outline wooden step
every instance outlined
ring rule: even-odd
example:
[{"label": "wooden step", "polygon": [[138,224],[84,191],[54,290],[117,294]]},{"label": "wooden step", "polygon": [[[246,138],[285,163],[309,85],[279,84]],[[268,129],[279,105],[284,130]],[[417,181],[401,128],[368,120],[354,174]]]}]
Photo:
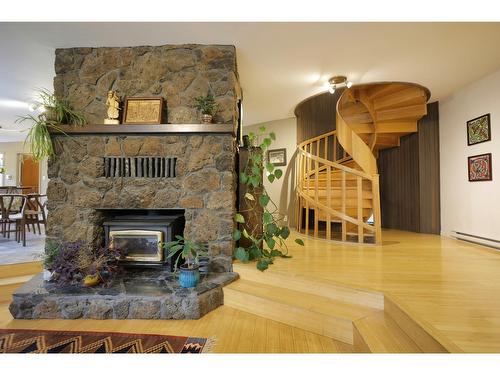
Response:
[{"label": "wooden step", "polygon": [[[345,214],[353,218],[357,218],[358,213],[357,211],[357,207],[346,207]],[[363,218],[364,222],[365,221],[372,215],[373,211],[371,208],[363,208],[362,214]],[[327,221],[327,215],[323,210],[319,209],[318,220],[321,221]],[[334,206],[330,207],[340,212],[342,212],[342,207],[332,207]],[[314,211],[314,207],[309,207],[309,211],[310,210]],[[331,216],[332,222],[335,218],[332,216],[332,218]]]},{"label": "wooden step", "polygon": [[[348,198],[345,200],[346,208],[358,208],[358,200],[355,198]],[[338,198],[332,200],[331,198],[330,207],[338,210],[342,208],[342,204],[343,200]],[[362,199],[362,208],[372,208],[372,199]],[[328,206],[326,197],[319,197],[318,200],[322,205]],[[313,199],[317,198],[316,197],[314,192],[309,192],[309,196]]]},{"label": "wooden step", "polygon": [[35,275],[23,275],[19,276],[4,278],[0,278],[0,303],[4,303],[12,301],[12,294],[22,285],[33,277]]},{"label": "wooden step", "polygon": [[354,321],[354,344],[355,350],[359,352],[382,353],[419,353],[423,351],[420,348],[398,325],[386,312],[381,311],[358,320]]},{"label": "wooden step", "polygon": [[409,86],[403,84],[391,83],[389,84],[385,84],[373,85],[373,87],[368,87],[364,89],[367,95],[371,100],[375,100],[378,98],[386,96],[403,90]]},{"label": "wooden step", "polygon": [[41,272],[43,267],[41,262],[28,262],[24,263],[10,264],[4,265],[0,265],[0,279],[26,275],[32,275]]},{"label": "wooden step", "polygon": [[349,344],[353,344],[353,326],[352,322],[379,311],[373,309],[307,293],[299,292],[293,290],[245,280],[239,280],[224,287],[224,304],[231,307],[315,333],[323,335]]},{"label": "wooden step", "polygon": [[373,98],[373,107],[376,112],[383,109],[403,107],[417,104],[426,103],[427,99],[424,90],[419,87],[414,86],[410,86],[396,92],[390,93]]},{"label": "wooden step", "polygon": [[376,123],[375,127],[378,134],[390,133],[394,133],[399,135],[403,135],[413,133],[418,131],[417,121],[396,121],[394,122],[380,122]]},{"label": "wooden step", "polygon": [[427,107],[425,103],[420,104],[403,107],[383,110],[376,112],[376,121],[378,122],[392,120],[414,119],[416,120],[427,114]]},{"label": "wooden step", "polygon": [[384,298],[383,294],[377,291],[356,288],[337,283],[319,278],[314,275],[304,276],[294,274],[288,271],[281,271],[271,268],[263,272],[259,271],[254,264],[244,264],[237,261],[233,264],[234,271],[238,273],[241,280],[250,281],[272,285],[279,285],[298,292],[316,295],[345,302],[379,310],[384,309]]},{"label": "wooden step", "polygon": [[[346,198],[357,198],[358,194],[357,193],[357,187],[346,187]],[[342,198],[342,192],[341,188],[331,188],[330,191],[330,196],[333,198]],[[362,190],[362,199],[372,199],[373,195],[372,190]],[[320,186],[318,189],[318,197],[327,197],[327,188],[324,186]],[[315,189],[311,189],[309,193],[310,196],[313,197],[315,196]]]}]

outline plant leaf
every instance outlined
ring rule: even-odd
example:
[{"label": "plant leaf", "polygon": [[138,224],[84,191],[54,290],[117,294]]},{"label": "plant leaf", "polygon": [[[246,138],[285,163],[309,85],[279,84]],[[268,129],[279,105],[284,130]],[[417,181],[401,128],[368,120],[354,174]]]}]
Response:
[{"label": "plant leaf", "polygon": [[262,257],[262,253],[260,249],[257,247],[253,247],[255,246],[251,247],[249,251],[250,259],[259,259]]},{"label": "plant leaf", "polygon": [[249,200],[254,201],[255,201],[255,200],[254,196],[250,193],[246,192],[248,193],[245,193],[244,197]]},{"label": "plant leaf", "polygon": [[288,227],[287,226],[283,226],[285,227],[282,227],[280,231],[280,235],[283,239],[287,239],[289,237],[290,231]]},{"label": "plant leaf", "polygon": [[274,182],[275,178],[274,174],[269,174],[268,177],[269,182],[272,183]]},{"label": "plant leaf", "polygon": [[259,202],[262,207],[268,206],[266,205],[268,204],[270,199],[269,196],[264,194],[259,197]]},{"label": "plant leaf", "polygon": [[283,173],[281,169],[276,169],[274,172],[274,174],[276,178],[276,179],[280,179],[282,177]]},{"label": "plant leaf", "polygon": [[237,228],[235,231],[234,229],[233,235],[233,239],[234,241],[238,241],[241,237],[241,233]]},{"label": "plant leaf", "polygon": [[235,251],[235,258],[245,263],[248,262],[249,258],[247,251],[243,248],[242,247],[238,247]]},{"label": "plant leaf", "polygon": [[241,213],[236,213],[234,217],[234,221],[238,223],[245,223],[245,219],[244,219],[243,215],[239,214]]},{"label": "plant leaf", "polygon": [[295,242],[299,245],[304,246],[304,243],[302,239],[297,238],[296,240],[295,238]]},{"label": "plant leaf", "polygon": [[272,173],[273,172],[275,168],[274,164],[268,162],[267,164],[266,162],[266,170],[270,173]]},{"label": "plant leaf", "polygon": [[245,228],[244,230],[243,228],[243,232],[242,232],[244,237],[248,239],[249,237],[250,239],[250,236]]},{"label": "plant leaf", "polygon": [[275,235],[278,230],[278,228],[276,224],[274,223],[269,223],[266,227],[266,232],[273,236]]},{"label": "plant leaf", "polygon": [[274,250],[273,250],[275,246],[275,244],[276,244],[274,239],[273,238],[269,238],[265,240],[267,241],[266,242],[268,246],[272,251],[271,252],[271,256],[274,256],[272,255]]},{"label": "plant leaf", "polygon": [[258,270],[263,271],[267,269],[268,267],[268,262],[264,260],[260,260],[257,264],[256,266]]},{"label": "plant leaf", "polygon": [[244,184],[247,183],[248,179],[248,176],[243,172],[241,172],[239,178],[240,176],[240,182]]},{"label": "plant leaf", "polygon": [[275,249],[271,251],[271,257],[276,257],[281,256],[279,257],[283,256],[283,253],[281,251]]},{"label": "plant leaf", "polygon": [[260,132],[264,133],[266,131],[266,127],[264,126],[260,126],[259,129]]},{"label": "plant leaf", "polygon": [[276,136],[274,132],[270,132],[269,136],[273,141],[276,140]]},{"label": "plant leaf", "polygon": [[267,212],[264,212],[263,215],[263,220],[264,224],[268,224],[272,222],[273,219],[271,214]]}]

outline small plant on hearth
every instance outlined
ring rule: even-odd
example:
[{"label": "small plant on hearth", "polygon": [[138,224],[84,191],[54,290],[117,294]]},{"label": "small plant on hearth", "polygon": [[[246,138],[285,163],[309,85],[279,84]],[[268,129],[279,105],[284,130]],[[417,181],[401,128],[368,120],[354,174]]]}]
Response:
[{"label": "small plant on hearth", "polygon": [[94,286],[102,282],[107,283],[111,281],[119,269],[119,264],[118,262],[121,256],[121,251],[112,245],[108,247],[100,247],[92,250],[86,253],[80,253],[79,262],[79,266],[85,275],[83,282],[85,286]]},{"label": "small plant on hearth", "polygon": [[82,242],[73,242],[71,243],[58,244],[59,248],[53,260],[51,268],[53,273],[52,280],[62,285],[72,285],[80,283],[84,276],[79,266],[78,258],[82,248]]},{"label": "small plant on hearth", "polygon": [[[181,286],[187,288],[196,286],[199,281],[199,258],[208,256],[208,252],[207,245],[186,239],[179,235],[175,235],[176,240],[162,244],[168,252],[167,258],[171,258],[177,256],[174,263],[175,270],[180,269],[179,281]],[[178,263],[181,258],[186,262],[179,267],[178,268]]]},{"label": "small plant on hearth", "polygon": [[209,93],[205,96],[200,96],[195,98],[195,103],[196,101],[195,107],[201,112],[202,116],[202,122],[207,124],[212,122],[212,119],[218,111],[219,107],[211,93]]},{"label": "small plant on hearth", "polygon": [[50,135],[50,130],[54,130],[65,134],[60,127],[61,124],[78,125],[84,125],[86,121],[83,115],[73,109],[67,100],[63,100],[58,98],[52,93],[44,89],[40,89],[38,95],[38,99],[32,108],[36,111],[43,111],[37,115],[32,115],[20,116],[16,122],[21,123],[27,121],[32,123],[25,140],[25,144],[29,144],[31,153],[36,160],[41,160],[54,155],[54,147]]},{"label": "small plant on hearth", "polygon": [[[252,260],[256,261],[256,267],[263,272],[273,261],[275,257],[290,258],[286,241],[291,233],[288,226],[282,225],[283,217],[279,212],[277,205],[271,199],[263,183],[262,174],[266,172],[268,181],[272,183],[282,177],[283,171],[275,167],[272,163],[264,161],[263,154],[276,139],[275,132],[266,133],[266,128],[261,126],[258,134],[249,133],[248,138],[250,144],[248,162],[244,170],[240,172],[239,179],[240,183],[245,186],[247,192],[244,197],[247,209],[235,214],[234,221],[241,226],[233,231],[233,240],[238,241],[243,237],[251,244],[245,247],[241,246],[236,248],[234,254],[235,258],[245,263]],[[250,218],[249,222],[260,223],[253,226],[246,224],[245,217]],[[304,246],[303,240],[298,238],[294,241],[299,245]],[[267,245],[266,249],[263,244]]]}]

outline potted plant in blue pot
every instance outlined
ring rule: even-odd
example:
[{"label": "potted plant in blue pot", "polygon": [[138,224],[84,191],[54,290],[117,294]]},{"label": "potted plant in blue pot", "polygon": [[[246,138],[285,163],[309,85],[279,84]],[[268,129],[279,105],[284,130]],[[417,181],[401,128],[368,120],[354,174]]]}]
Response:
[{"label": "potted plant in blue pot", "polygon": [[[166,257],[170,258],[179,253],[175,263],[175,270],[179,270],[179,282],[182,288],[191,288],[197,286],[200,278],[199,265],[199,258],[208,256],[207,245],[188,240],[179,235],[175,235],[176,241],[172,241],[164,244],[165,247],[168,253]],[[179,259],[182,258],[185,262],[178,267]]]}]

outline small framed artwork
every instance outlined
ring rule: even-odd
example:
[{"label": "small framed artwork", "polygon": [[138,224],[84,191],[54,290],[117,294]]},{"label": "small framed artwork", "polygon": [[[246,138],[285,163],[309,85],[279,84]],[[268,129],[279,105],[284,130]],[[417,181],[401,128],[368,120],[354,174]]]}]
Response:
[{"label": "small framed artwork", "polygon": [[286,166],[287,162],[286,155],[286,148],[282,148],[278,149],[268,150],[267,155],[268,162],[273,164],[275,166]]},{"label": "small framed artwork", "polygon": [[478,181],[492,181],[492,157],[490,152],[485,154],[477,155],[468,157],[468,167],[469,181],[473,182]]},{"label": "small framed artwork", "polygon": [[490,115],[489,113],[468,121],[467,122],[467,141],[469,146],[491,140]]},{"label": "small framed artwork", "polygon": [[132,97],[126,99],[124,109],[123,124],[145,125],[148,124],[161,124],[163,108],[163,99],[160,97]]}]

